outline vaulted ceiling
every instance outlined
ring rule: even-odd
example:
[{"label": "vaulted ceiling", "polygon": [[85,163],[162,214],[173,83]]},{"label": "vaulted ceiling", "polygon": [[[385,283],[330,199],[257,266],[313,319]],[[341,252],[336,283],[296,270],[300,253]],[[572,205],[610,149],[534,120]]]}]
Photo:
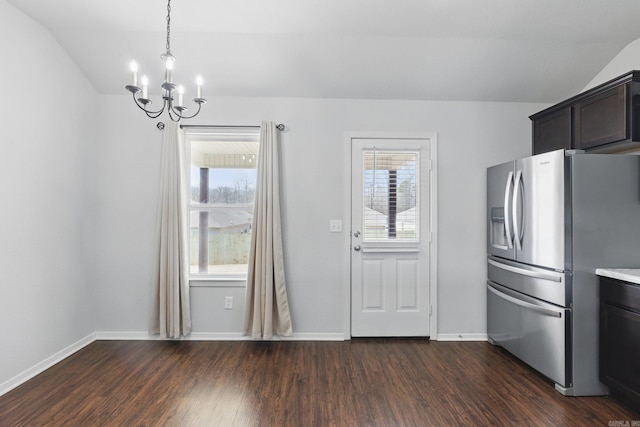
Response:
[{"label": "vaulted ceiling", "polygon": [[[640,1],[634,0],[237,0],[174,0],[171,4],[171,47],[176,59],[175,79],[185,83],[188,91],[193,91],[195,75],[201,73],[205,80],[203,96],[249,96],[488,101],[555,102],[577,93],[627,44],[640,37],[640,27],[634,17],[640,17]],[[166,2],[155,0],[120,0],[98,1],[76,0],[7,0],[51,32],[100,94],[125,94],[124,86],[129,83],[128,63],[135,58],[154,86],[160,84],[162,65],[158,57],[166,48]]]}]

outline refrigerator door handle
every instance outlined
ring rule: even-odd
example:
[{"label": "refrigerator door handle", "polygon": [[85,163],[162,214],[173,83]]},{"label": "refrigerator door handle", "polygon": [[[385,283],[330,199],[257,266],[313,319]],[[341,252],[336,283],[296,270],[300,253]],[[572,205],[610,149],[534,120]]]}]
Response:
[{"label": "refrigerator door handle", "polygon": [[[522,184],[522,171],[518,170],[515,177],[514,184],[514,190],[512,202],[512,214],[514,234],[514,239],[516,250],[521,251],[522,249],[522,236],[524,228],[523,227],[524,224],[519,224],[517,213],[517,208],[520,197],[520,188]],[[524,223],[524,217],[523,220]]]},{"label": "refrigerator door handle", "polygon": [[509,249],[513,249],[513,234],[511,231],[511,224],[509,221],[509,195],[511,188],[513,185],[513,171],[510,171],[507,177],[507,183],[504,187],[504,230],[507,237],[507,246]]},{"label": "refrigerator door handle", "polygon": [[491,286],[489,281],[488,289],[493,293],[499,297],[508,301],[512,303],[539,313],[550,316],[560,318],[562,317],[562,312],[545,308],[516,298],[508,295],[495,289]]},{"label": "refrigerator door handle", "polygon": [[505,187],[504,198],[504,223],[508,249],[513,249],[513,240],[514,236],[511,230],[510,220],[508,213],[509,199],[510,191],[513,185],[513,171],[510,171],[507,178]]},{"label": "refrigerator door handle", "polygon": [[498,268],[514,273],[521,275],[540,279],[545,280],[557,282],[562,282],[562,275],[555,275],[551,273],[537,272],[524,269],[500,263],[490,259],[486,262],[491,265]]}]

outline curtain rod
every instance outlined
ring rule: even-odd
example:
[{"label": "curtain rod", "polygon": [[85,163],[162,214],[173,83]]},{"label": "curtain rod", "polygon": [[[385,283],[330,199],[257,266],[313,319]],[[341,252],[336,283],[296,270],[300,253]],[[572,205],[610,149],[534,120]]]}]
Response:
[{"label": "curtain rod", "polygon": [[[258,129],[261,127],[258,125],[180,125],[180,129],[193,128],[205,129],[212,128],[224,128],[245,129]],[[284,131],[285,125],[281,123],[276,125],[276,128],[281,131]]]}]

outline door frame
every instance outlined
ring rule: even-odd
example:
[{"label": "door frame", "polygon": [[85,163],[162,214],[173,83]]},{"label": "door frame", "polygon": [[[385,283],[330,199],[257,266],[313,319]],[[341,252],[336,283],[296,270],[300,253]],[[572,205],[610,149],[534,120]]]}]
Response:
[{"label": "door frame", "polygon": [[348,223],[344,233],[344,255],[346,260],[343,273],[344,293],[344,340],[351,340],[351,252],[352,194],[352,144],[354,139],[401,139],[414,140],[418,139],[429,140],[430,148],[430,181],[429,185],[430,197],[430,241],[429,268],[430,323],[429,328],[430,340],[437,340],[437,287],[437,250],[438,246],[437,207],[437,133],[433,132],[345,132],[344,155],[345,180],[344,191],[344,217]]}]

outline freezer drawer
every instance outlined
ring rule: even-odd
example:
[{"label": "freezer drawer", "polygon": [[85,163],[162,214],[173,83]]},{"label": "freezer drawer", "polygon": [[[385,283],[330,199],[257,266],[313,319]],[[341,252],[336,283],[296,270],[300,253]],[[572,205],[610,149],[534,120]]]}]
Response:
[{"label": "freezer drawer", "polygon": [[571,353],[570,332],[571,310],[542,302],[499,285],[488,280],[487,304],[488,318],[487,330],[491,342],[504,348],[526,363],[546,376],[563,388],[568,388],[572,386],[571,370],[569,366]]},{"label": "freezer drawer", "polygon": [[490,257],[487,262],[488,280],[504,286],[537,299],[557,305],[570,308],[572,301],[571,285],[572,280],[569,274],[531,266],[498,258]]}]

